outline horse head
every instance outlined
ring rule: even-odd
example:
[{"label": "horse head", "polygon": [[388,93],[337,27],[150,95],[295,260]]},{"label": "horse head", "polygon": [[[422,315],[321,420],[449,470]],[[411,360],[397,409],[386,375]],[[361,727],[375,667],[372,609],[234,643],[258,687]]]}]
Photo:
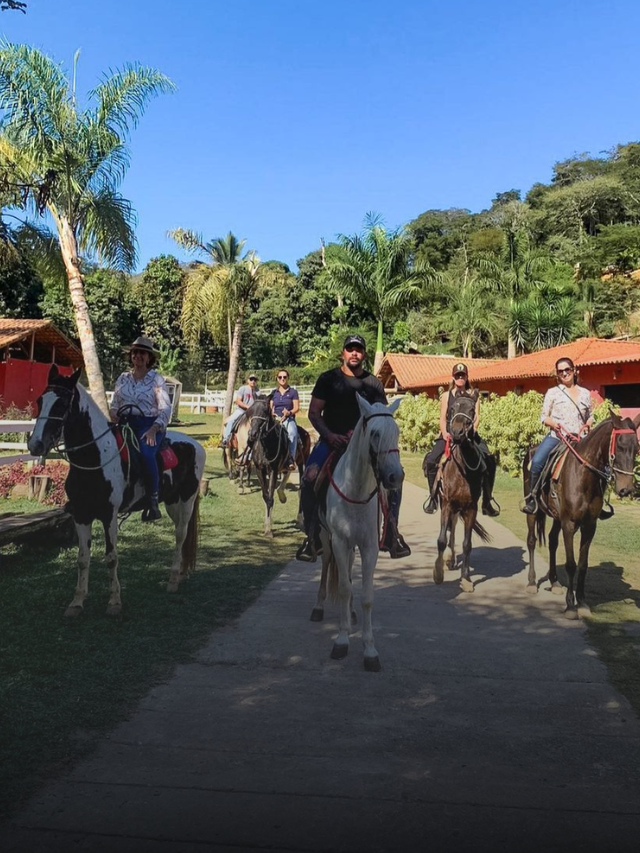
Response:
[{"label": "horse head", "polygon": [[362,430],[368,433],[369,441],[369,452],[373,469],[379,482],[388,490],[396,490],[400,488],[404,479],[404,471],[400,463],[398,446],[399,436],[399,429],[392,415],[401,404],[399,399],[387,406],[382,403],[371,404],[358,394],[357,399],[361,414]]},{"label": "horse head", "polygon": [[614,490],[619,497],[626,497],[633,495],[635,490],[634,475],[634,468],[639,446],[636,423],[629,418],[623,419],[612,413],[611,420],[613,427],[609,447],[609,465],[611,469]]},{"label": "horse head", "polygon": [[256,399],[246,412],[246,417],[249,425],[248,436],[248,444],[252,446],[259,437],[262,430],[272,424],[273,419],[268,398],[261,397],[260,399]]},{"label": "horse head", "polygon": [[81,369],[77,369],[71,376],[66,377],[59,373],[57,366],[53,363],[49,373],[47,386],[37,400],[37,417],[35,426],[28,442],[28,450],[34,456],[45,456],[60,440],[76,394],[76,389]]},{"label": "horse head", "polygon": [[478,388],[472,391],[454,395],[451,409],[450,432],[453,442],[457,444],[461,443],[473,435],[477,401],[479,393]]}]

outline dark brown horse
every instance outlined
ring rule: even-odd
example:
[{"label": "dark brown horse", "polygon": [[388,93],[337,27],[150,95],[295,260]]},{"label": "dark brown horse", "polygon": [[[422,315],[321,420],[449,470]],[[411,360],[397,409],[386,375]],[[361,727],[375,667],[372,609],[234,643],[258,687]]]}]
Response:
[{"label": "dark brown horse", "polygon": [[455,527],[459,516],[464,524],[463,559],[460,584],[463,591],[472,593],[474,589],[470,576],[470,557],[473,531],[479,534],[483,541],[488,541],[490,537],[477,519],[478,506],[485,467],[481,454],[474,439],[474,424],[478,392],[475,388],[473,392],[456,395],[453,402],[450,428],[451,440],[450,457],[443,467],[441,486],[441,525],[438,540],[438,554],[433,573],[434,583],[441,584],[444,579],[444,556],[448,537],[451,551],[450,568],[455,568]]},{"label": "dark brown horse", "polygon": [[[633,471],[638,448],[636,429],[638,424],[612,414],[569,450],[556,482],[550,482],[548,477],[542,485],[538,500],[539,509],[536,514],[527,516],[528,531],[529,567],[527,592],[534,594],[538,591],[534,562],[536,538],[540,544],[544,543],[546,515],[554,519],[549,536],[549,579],[552,592],[562,595],[562,585],[557,581],[556,556],[560,530],[562,530],[566,554],[566,569],[568,577],[565,614],[570,620],[591,612],[585,600],[585,581],[590,547],[603,505],[605,491],[609,482],[619,497],[631,496],[634,491]],[[526,457],[523,468],[523,476],[525,497],[529,492],[529,461]],[[581,535],[578,564],[574,555],[574,538],[579,529]],[[574,586],[577,567],[577,581]]]},{"label": "dark brown horse", "polygon": [[[247,444],[250,451],[250,456],[260,483],[265,504],[265,535],[272,538],[271,517],[276,490],[281,504],[287,501],[285,488],[291,473],[289,469],[289,443],[287,431],[271,411],[270,400],[256,400],[247,411],[246,415],[249,425]],[[306,430],[298,426],[299,438],[295,460],[301,481],[305,463],[310,451],[310,438]],[[299,504],[297,524],[301,525],[301,503]]]}]

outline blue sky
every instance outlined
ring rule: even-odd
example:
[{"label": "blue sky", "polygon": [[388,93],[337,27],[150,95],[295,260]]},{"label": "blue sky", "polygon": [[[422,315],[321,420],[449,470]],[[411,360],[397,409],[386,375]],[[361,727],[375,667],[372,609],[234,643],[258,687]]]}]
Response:
[{"label": "blue sky", "polygon": [[626,0],[598,3],[587,0],[529,0],[525,3],[463,0],[394,0],[232,0],[29,0],[29,14],[0,13],[0,30],[8,40],[30,42],[70,66],[75,49],[81,48],[78,91],[88,91],[104,71],[134,60],[159,68],[173,79],[179,90],[153,102],[131,140],[132,164],[122,189],[138,211],[139,269],[153,256],[167,251],[183,257],[165,233],[178,225],[199,230],[207,239],[232,231],[265,259],[279,259],[289,264],[340,233],[359,232],[366,211],[381,212],[388,227],[398,227],[428,208],[465,207],[475,211],[488,206],[496,192],[549,180],[553,163],[581,151],[599,152],[638,138],[636,57],[640,4]]}]

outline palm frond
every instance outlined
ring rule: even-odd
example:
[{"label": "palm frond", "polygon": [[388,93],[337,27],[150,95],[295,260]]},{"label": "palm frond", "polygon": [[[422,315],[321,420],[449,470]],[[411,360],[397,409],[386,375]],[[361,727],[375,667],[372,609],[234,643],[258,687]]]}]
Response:
[{"label": "palm frond", "polygon": [[107,187],[94,194],[86,194],[81,207],[78,212],[78,240],[80,251],[94,253],[104,262],[117,269],[130,270],[135,266],[136,256],[135,226],[136,218],[130,203],[117,192]]},{"label": "palm frond", "polygon": [[202,235],[190,229],[177,228],[168,231],[167,235],[176,242],[179,247],[191,252],[201,252],[208,253],[207,245],[204,245]]},{"label": "palm frond", "polygon": [[131,130],[136,127],[150,99],[160,94],[175,91],[176,86],[167,76],[154,69],[135,63],[116,70],[105,76],[102,82],[90,92],[89,96],[98,102],[96,114],[98,123],[104,126],[117,135],[128,136]]}]

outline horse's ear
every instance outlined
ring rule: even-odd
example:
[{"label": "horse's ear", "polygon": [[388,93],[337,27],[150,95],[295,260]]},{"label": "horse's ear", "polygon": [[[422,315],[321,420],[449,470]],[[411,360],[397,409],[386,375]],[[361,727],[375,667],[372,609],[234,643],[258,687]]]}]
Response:
[{"label": "horse's ear", "polygon": [[77,368],[72,374],[69,378],[69,383],[72,388],[76,386],[82,371],[82,368]]},{"label": "horse's ear", "polygon": [[55,379],[59,376],[58,366],[54,363],[53,363],[50,368],[48,379],[49,384]]},{"label": "horse's ear", "polygon": [[356,397],[361,415],[365,416],[372,413],[372,407],[366,399],[361,395],[357,392]]},{"label": "horse's ear", "polygon": [[634,418],[633,419],[633,423],[636,428],[636,429],[640,428],[640,413]]},{"label": "horse's ear", "polygon": [[403,400],[399,397],[393,401],[393,402],[389,404],[388,409],[388,411],[392,414],[398,409],[402,401]]}]

